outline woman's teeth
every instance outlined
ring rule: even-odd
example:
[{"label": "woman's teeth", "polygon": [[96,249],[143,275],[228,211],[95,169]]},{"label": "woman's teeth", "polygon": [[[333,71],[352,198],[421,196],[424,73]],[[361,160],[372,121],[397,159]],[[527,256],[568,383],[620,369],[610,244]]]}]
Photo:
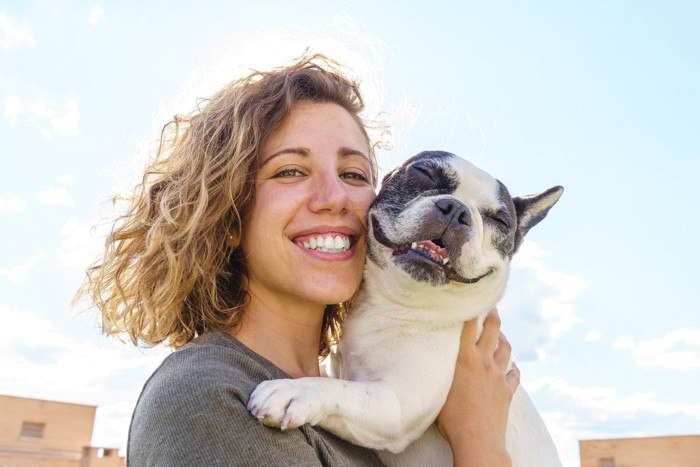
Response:
[{"label": "woman's teeth", "polygon": [[334,236],[330,235],[326,236],[319,235],[314,237],[313,236],[303,242],[304,248],[330,253],[337,253],[347,251],[350,247],[350,240],[348,237],[340,236]]}]

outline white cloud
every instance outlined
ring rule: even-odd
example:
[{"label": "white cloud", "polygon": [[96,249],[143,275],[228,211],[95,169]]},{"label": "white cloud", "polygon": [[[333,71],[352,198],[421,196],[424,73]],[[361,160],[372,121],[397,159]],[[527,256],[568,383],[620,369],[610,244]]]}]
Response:
[{"label": "white cloud", "polygon": [[23,107],[20,99],[16,96],[6,96],[4,106],[4,111],[5,115],[8,120],[12,125],[16,125],[18,123],[19,117],[23,110]]},{"label": "white cloud", "polygon": [[627,336],[622,336],[615,341],[613,345],[613,348],[617,350],[627,348],[634,348],[635,343],[634,342],[634,341],[631,337]]},{"label": "white cloud", "polygon": [[0,197],[0,212],[8,211],[11,212],[19,212],[23,211],[27,204],[20,198],[16,196],[12,196],[10,197]]},{"label": "white cloud", "polygon": [[104,15],[104,9],[100,6],[97,6],[93,7],[90,13],[89,18],[88,20],[89,24],[95,25],[99,23],[102,19]]},{"label": "white cloud", "polygon": [[51,117],[54,115],[54,111],[48,107],[44,101],[39,100],[34,102],[28,106],[28,110],[31,116],[35,119],[46,119]]},{"label": "white cloud", "polygon": [[45,120],[52,117],[54,113],[43,100],[36,100],[29,104],[25,104],[20,97],[12,95],[5,98],[4,107],[5,118],[13,125],[20,123],[33,123],[40,120]]},{"label": "white cloud", "polygon": [[[93,437],[93,446],[119,448],[123,449],[126,445],[127,435],[132,415],[139,392],[135,392],[133,397],[129,400],[121,400],[115,403],[110,403],[98,406],[95,422]],[[123,451],[119,454],[125,455]]]},{"label": "white cloud", "polygon": [[545,392],[558,398],[565,398],[575,402],[578,407],[588,410],[591,417],[600,421],[607,421],[614,417],[629,418],[642,413],[649,413],[661,416],[686,415],[696,418],[700,421],[700,403],[691,405],[683,404],[659,402],[655,400],[655,394],[651,392],[636,391],[626,396],[619,395],[616,389],[611,387],[582,387],[573,385],[562,379],[546,377],[527,382],[527,390],[533,395],[539,392]]},{"label": "white cloud", "polygon": [[0,276],[4,276],[12,282],[21,282],[26,280],[29,272],[42,258],[42,255],[36,255],[27,261],[19,265],[11,267],[0,267]]},{"label": "white cloud", "polygon": [[73,176],[69,174],[64,174],[58,177],[59,184],[60,183],[64,185],[72,185],[74,180]]},{"label": "white cloud", "polygon": [[25,104],[18,96],[9,96],[5,98],[4,107],[4,112],[5,116],[10,123],[14,125],[21,123],[30,124],[39,121],[48,121],[52,129],[42,128],[42,134],[47,137],[53,136],[53,133],[69,136],[76,136],[80,133],[79,126],[80,116],[78,101],[73,98],[67,100],[65,104],[65,114],[54,118],[55,112],[44,100],[38,99],[29,104]]},{"label": "white cloud", "polygon": [[652,367],[658,367],[691,372],[700,368],[700,329],[687,327],[670,332],[662,337],[638,343],[632,338],[628,336],[622,336],[615,341],[613,348],[617,350],[630,349],[635,357],[637,366]]},{"label": "white cloud", "polygon": [[27,102],[19,97],[14,95],[5,97],[4,104],[4,113],[5,117],[11,125],[24,124],[33,124],[39,122],[49,123],[48,127],[44,126],[40,131],[43,136],[50,139],[55,134],[67,136],[77,136],[80,132],[79,124],[81,116],[79,109],[79,102],[74,98],[70,98],[64,103],[65,111],[63,115],[57,116],[53,108],[42,98],[38,98],[32,101]]},{"label": "white cloud", "polygon": [[98,227],[94,227],[93,223],[85,222],[75,218],[70,218],[61,229],[61,234],[64,238],[63,243],[63,251],[59,257],[60,262],[64,265],[83,271],[93,262],[104,249],[104,244],[105,232]]},{"label": "white cloud", "polygon": [[32,32],[30,25],[24,22],[19,22],[0,10],[0,51],[6,51],[16,46],[24,44],[31,46],[36,45],[37,41]]},{"label": "white cloud", "polygon": [[23,312],[9,308],[0,304],[0,328],[5,329],[13,329],[32,330],[32,332],[24,332],[10,333],[4,336],[0,341],[0,349],[8,350],[12,348],[14,344],[20,343],[32,347],[40,345],[55,347],[59,347],[67,345],[69,341],[67,338],[53,331],[53,324],[48,321],[28,312]]},{"label": "white cloud", "polygon": [[69,99],[66,103],[66,113],[64,116],[51,119],[51,126],[54,132],[60,134],[67,136],[77,136],[79,133],[79,128],[78,123],[80,119],[80,113],[78,109],[78,101],[75,99]]},{"label": "white cloud", "polygon": [[536,243],[526,240],[514,258],[512,264],[512,275],[503,301],[501,305],[503,319],[509,340],[513,343],[517,359],[521,361],[547,358],[547,349],[578,322],[583,322],[575,313],[574,302],[588,285],[582,278],[554,270],[547,266],[544,261],[545,253]]},{"label": "white cloud", "polygon": [[72,206],[75,202],[73,200],[63,187],[50,187],[45,190],[37,194],[37,198],[41,203],[46,204],[51,206],[64,205]]},{"label": "white cloud", "polygon": [[582,278],[550,269],[543,263],[544,251],[537,244],[531,241],[525,240],[513,260],[512,265],[514,269],[529,269],[533,270],[538,280],[555,291],[555,295],[540,300],[540,315],[550,324],[549,335],[550,339],[556,339],[563,333],[571,329],[574,323],[583,321],[574,313],[573,300],[589,286]]},{"label": "white cloud", "polygon": [[585,339],[587,342],[591,342],[595,341],[600,340],[602,336],[600,332],[596,331],[591,331],[586,334]]}]

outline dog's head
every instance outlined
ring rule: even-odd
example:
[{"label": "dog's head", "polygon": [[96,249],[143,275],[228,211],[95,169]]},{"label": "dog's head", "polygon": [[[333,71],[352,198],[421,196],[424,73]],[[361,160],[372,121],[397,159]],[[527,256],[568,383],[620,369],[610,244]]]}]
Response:
[{"label": "dog's head", "polygon": [[450,153],[438,151],[425,151],[411,158],[385,177],[381,189],[368,214],[368,262],[383,270],[398,276],[401,286],[419,289],[423,286],[495,290],[499,300],[506,282],[510,261],[529,229],[541,221],[563,193],[563,187],[556,186],[538,194],[513,198],[503,184],[469,162]]}]

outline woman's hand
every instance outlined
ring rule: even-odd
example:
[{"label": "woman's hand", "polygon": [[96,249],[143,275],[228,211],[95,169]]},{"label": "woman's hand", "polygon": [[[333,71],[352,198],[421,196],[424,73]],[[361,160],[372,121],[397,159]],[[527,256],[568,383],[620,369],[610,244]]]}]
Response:
[{"label": "woman's hand", "polygon": [[451,446],[455,466],[511,466],[511,459],[506,449],[505,434],[510,404],[520,380],[520,373],[515,365],[508,371],[511,349],[510,345],[500,330],[500,319],[496,310],[492,310],[485,320],[482,334],[477,341],[477,318],[465,323],[461,337],[460,351],[457,361],[454,378],[447,400],[437,420],[438,429]]}]

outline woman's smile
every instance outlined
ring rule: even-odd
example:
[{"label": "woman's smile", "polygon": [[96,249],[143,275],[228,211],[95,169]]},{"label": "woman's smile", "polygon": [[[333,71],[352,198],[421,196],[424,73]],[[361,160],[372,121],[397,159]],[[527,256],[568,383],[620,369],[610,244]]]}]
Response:
[{"label": "woman's smile", "polygon": [[314,229],[314,232],[301,234],[294,237],[292,241],[301,248],[315,252],[325,253],[329,255],[320,256],[321,258],[334,259],[344,259],[348,257],[346,253],[350,252],[351,248],[355,244],[358,237],[358,233],[352,229],[340,227],[326,227]]}]

